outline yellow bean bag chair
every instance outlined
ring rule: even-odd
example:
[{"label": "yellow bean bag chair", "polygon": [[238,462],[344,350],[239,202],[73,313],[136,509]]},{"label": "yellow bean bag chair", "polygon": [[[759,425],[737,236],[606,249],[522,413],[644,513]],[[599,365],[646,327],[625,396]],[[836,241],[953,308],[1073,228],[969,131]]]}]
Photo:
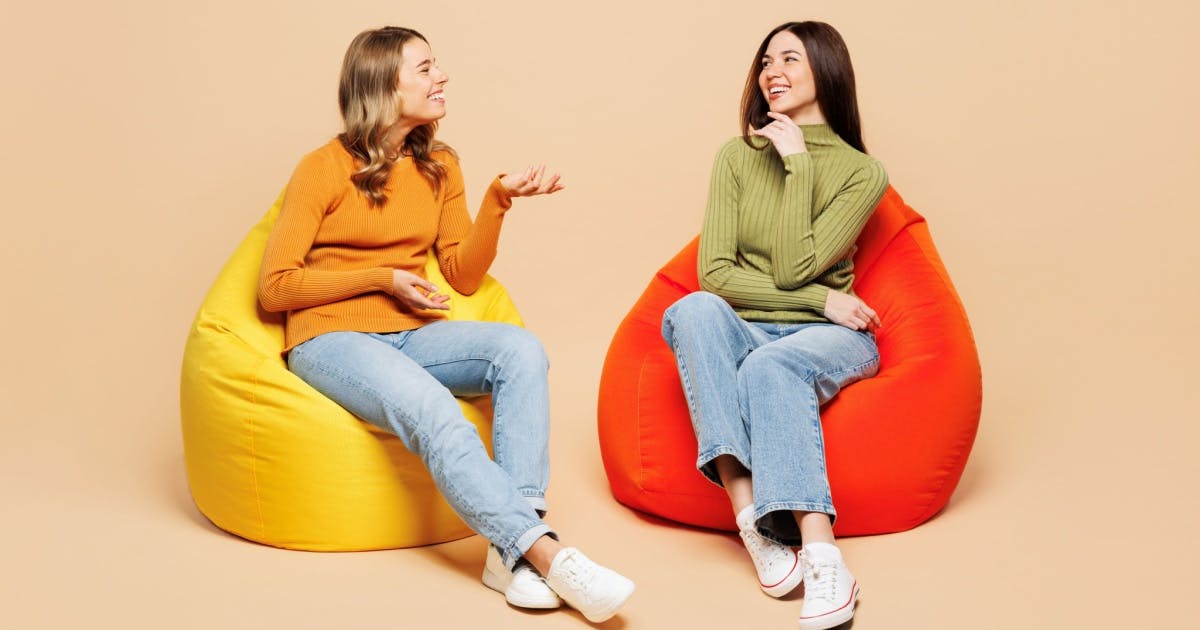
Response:
[{"label": "yellow bean bag chair", "polygon": [[[258,272],[266,241],[279,210],[282,196],[239,246],[211,288],[192,325],[184,353],[181,384],[181,413],[185,460],[190,489],[199,510],[218,527],[247,539],[284,548],[326,551],[348,551],[407,547],[455,540],[472,534],[440,495],[419,458],[407,451],[398,438],[358,419],[289,372],[283,358],[283,314],[263,312],[257,301]],[[429,279],[452,296],[450,319],[497,321],[523,325],[519,315],[503,287],[489,275],[475,294],[465,297],[450,290],[432,255],[426,268]],[[474,423],[491,451],[491,397],[460,400],[465,416]]]}]

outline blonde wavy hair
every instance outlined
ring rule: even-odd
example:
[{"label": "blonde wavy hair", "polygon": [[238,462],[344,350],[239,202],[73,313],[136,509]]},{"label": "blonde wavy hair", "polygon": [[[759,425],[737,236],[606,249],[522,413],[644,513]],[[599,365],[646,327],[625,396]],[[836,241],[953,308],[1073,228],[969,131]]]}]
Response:
[{"label": "blonde wavy hair", "polygon": [[350,44],[344,57],[339,86],[339,105],[344,123],[344,132],[337,137],[361,166],[350,178],[375,208],[388,201],[384,189],[394,161],[404,154],[412,155],[417,168],[431,185],[435,195],[439,195],[446,176],[446,166],[429,155],[440,150],[455,155],[451,148],[435,139],[437,124],[432,123],[420,126],[410,132],[401,147],[387,147],[384,141],[387,130],[398,118],[403,106],[398,93],[403,44],[415,38],[428,41],[416,30],[392,26],[361,32]]}]

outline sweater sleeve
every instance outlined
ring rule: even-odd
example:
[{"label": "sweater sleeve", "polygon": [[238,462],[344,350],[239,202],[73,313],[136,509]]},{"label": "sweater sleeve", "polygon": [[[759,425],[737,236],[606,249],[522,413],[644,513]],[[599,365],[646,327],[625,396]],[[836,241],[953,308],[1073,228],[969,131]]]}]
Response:
[{"label": "sweater sleeve", "polygon": [[783,159],[786,172],[783,205],[772,250],[772,271],[774,284],[782,289],[796,289],[811,281],[847,254],[885,191],[887,184],[887,175],[878,161],[871,160],[855,171],[817,218],[813,221],[814,173],[811,155],[805,152],[790,155]]},{"label": "sweater sleeve", "polygon": [[466,206],[463,177],[458,161],[452,157],[443,161],[448,169],[443,191],[441,212],[435,246],[440,269],[451,286],[460,293],[468,296],[477,290],[495,257],[504,214],[511,206],[511,198],[500,182],[500,176],[493,179],[486,192],[475,221],[472,222]]},{"label": "sweater sleeve", "polygon": [[823,314],[828,288],[814,283],[790,290],[779,289],[770,275],[742,267],[738,259],[738,206],[741,188],[732,164],[733,145],[727,145],[718,152],[713,169],[704,223],[701,234],[698,258],[698,275],[701,288],[722,297],[733,307],[765,311],[805,310]]},{"label": "sweater sleeve", "polygon": [[273,312],[295,310],[330,303],[373,291],[391,292],[393,271],[384,267],[340,271],[308,269],[306,265],[306,257],[314,242],[326,213],[337,201],[342,179],[337,167],[318,153],[305,156],[295,171],[286,190],[282,206],[265,248],[259,279],[259,300],[265,310]]}]

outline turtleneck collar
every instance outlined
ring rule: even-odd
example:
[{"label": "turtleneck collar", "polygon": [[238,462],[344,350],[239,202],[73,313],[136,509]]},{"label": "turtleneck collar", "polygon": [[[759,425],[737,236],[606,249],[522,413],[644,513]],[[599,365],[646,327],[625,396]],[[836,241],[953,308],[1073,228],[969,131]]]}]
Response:
[{"label": "turtleneck collar", "polygon": [[849,145],[835,133],[828,124],[813,124],[811,125],[800,125],[806,145],[813,146],[842,147]]}]

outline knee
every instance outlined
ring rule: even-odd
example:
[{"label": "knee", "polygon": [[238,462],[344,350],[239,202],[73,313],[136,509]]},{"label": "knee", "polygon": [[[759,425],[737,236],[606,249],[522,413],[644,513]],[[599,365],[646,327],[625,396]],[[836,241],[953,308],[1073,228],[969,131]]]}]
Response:
[{"label": "knee", "polygon": [[482,441],[477,428],[459,414],[444,421],[438,422],[427,427],[427,432],[423,435],[424,441],[421,450],[429,466],[444,457],[465,449],[469,450],[482,445]]},{"label": "knee", "polygon": [[801,353],[793,352],[786,348],[781,348],[770,345],[765,345],[755,350],[745,357],[738,371],[739,388],[751,387],[756,383],[762,383],[785,376],[789,378],[798,378],[808,385],[812,384],[818,372],[817,367]]},{"label": "knee", "polygon": [[509,324],[502,324],[499,330],[499,341],[505,350],[503,354],[505,366],[544,372],[548,370],[548,358],[543,345],[535,335],[522,327]]},{"label": "knee", "polygon": [[723,299],[713,293],[698,291],[689,294],[680,299],[673,304],[664,312],[662,328],[662,335],[669,345],[673,345],[673,337],[676,333],[689,334],[693,331],[702,330],[706,324],[711,328],[711,324],[731,309]]}]

